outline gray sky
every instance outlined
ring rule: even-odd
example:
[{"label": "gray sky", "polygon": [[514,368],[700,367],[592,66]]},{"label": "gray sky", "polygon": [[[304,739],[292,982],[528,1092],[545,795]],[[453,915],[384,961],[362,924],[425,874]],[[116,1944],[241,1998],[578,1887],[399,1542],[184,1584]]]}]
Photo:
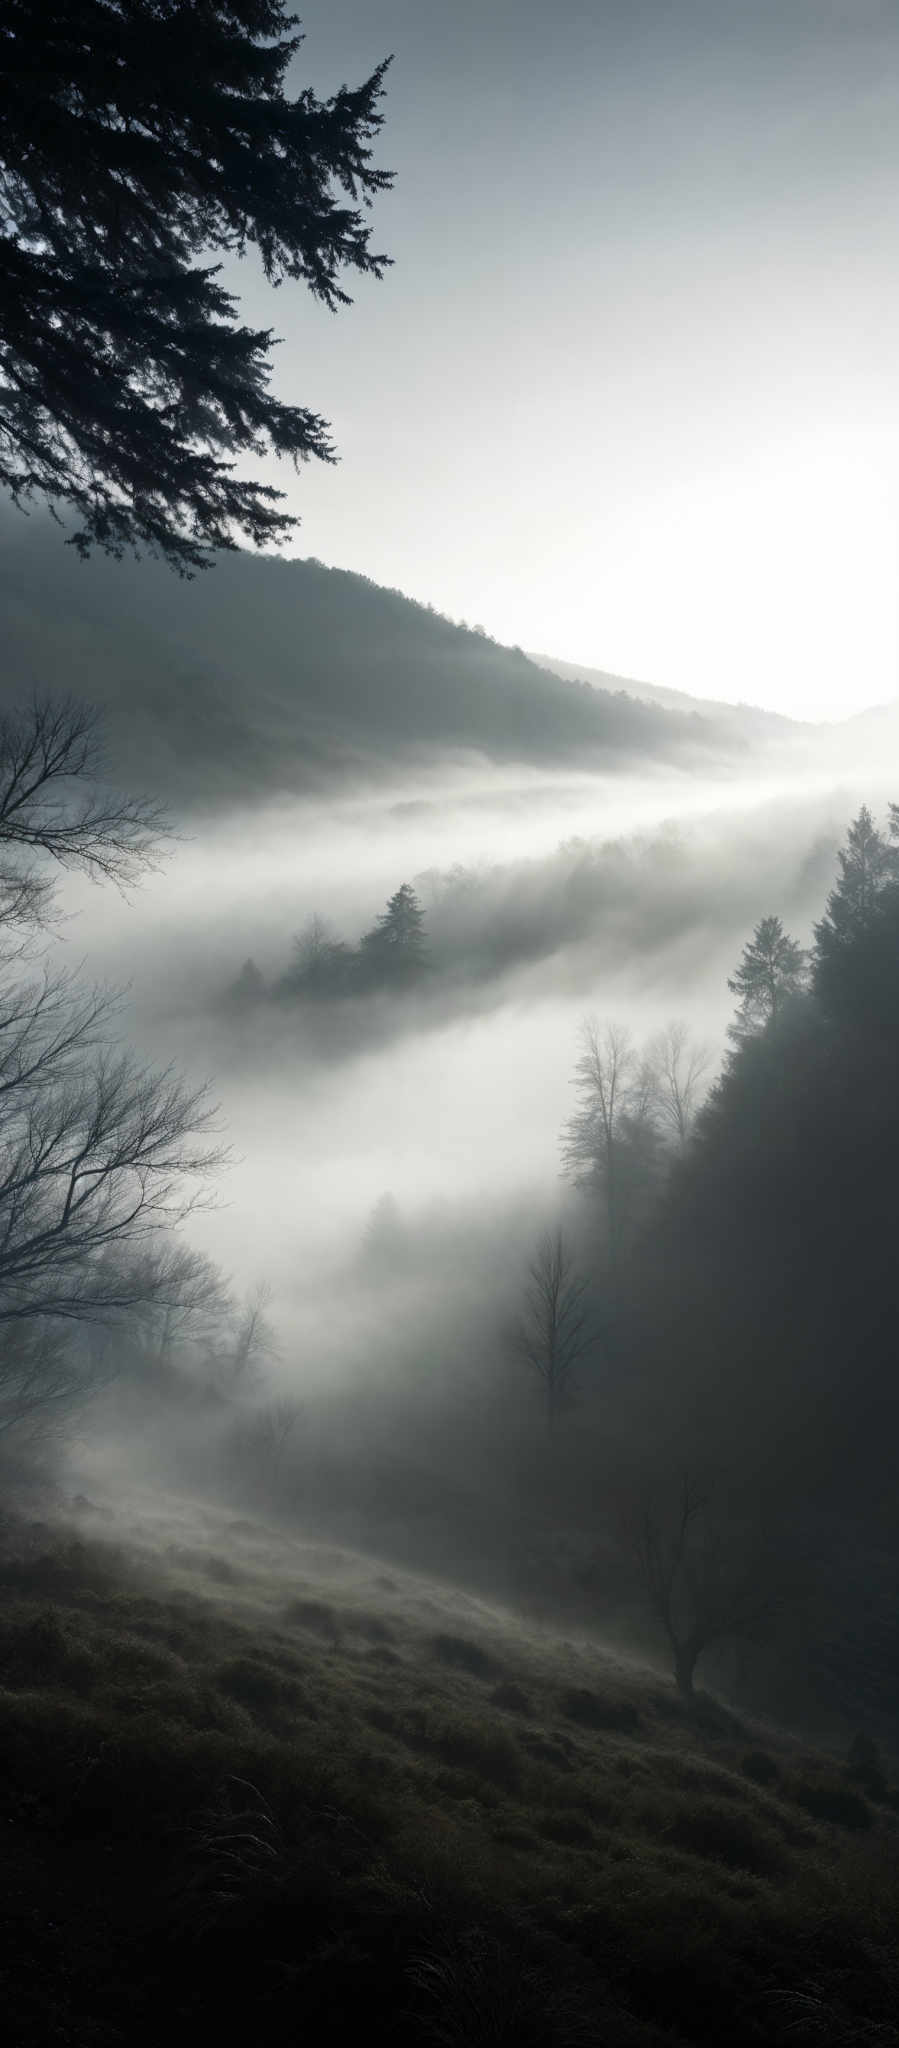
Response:
[{"label": "gray sky", "polygon": [[398,173],[395,191],[376,205],[374,241],[396,260],[382,285],[360,284],[353,307],[332,318],[300,292],[247,290],[244,309],[285,337],[276,368],[279,390],[329,417],[343,458],[335,471],[276,472],[304,521],[293,550],[365,573],[534,650],[707,694],[747,698],[804,716],[835,716],[899,693],[899,7],[894,0],[557,0],[552,8],[514,0],[306,0],[301,74],[320,92],[358,79],[393,50],[380,159]]}]

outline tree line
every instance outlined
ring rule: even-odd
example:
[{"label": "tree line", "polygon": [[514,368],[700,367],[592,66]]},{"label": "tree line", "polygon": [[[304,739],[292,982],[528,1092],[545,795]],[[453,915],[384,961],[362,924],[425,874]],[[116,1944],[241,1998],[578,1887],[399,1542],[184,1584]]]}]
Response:
[{"label": "tree line", "polygon": [[531,1373],[551,1425],[600,1381],[606,1422],[627,1445],[631,1468],[626,1543],[646,1601],[670,1647],[677,1684],[690,1699],[699,1657],[724,1639],[757,1639],[772,1624],[811,1526],[865,1528],[873,1545],[897,1540],[891,1450],[899,1414],[894,1358],[899,1319],[893,1204],[899,1125],[899,808],[892,803],[882,827],[863,805],[839,851],[836,879],[806,948],[771,913],[759,919],[727,984],[737,1000],[721,1072],[705,1093],[708,1052],[677,1025],[642,1049],[616,1024],[585,1023],[574,1079],[579,1104],[562,1133],[563,1169],[588,1204],[577,1257],[569,1233],[547,1232],[528,1264],[513,1349]]},{"label": "tree line", "polygon": [[292,957],[286,970],[269,986],[252,957],[247,960],[228,991],[231,1004],[243,1009],[268,999],[326,1001],[381,991],[407,991],[419,984],[431,964],[423,908],[413,887],[404,882],[388,901],[385,909],[354,947],[339,937],[325,920],[315,913],[294,940]]}]

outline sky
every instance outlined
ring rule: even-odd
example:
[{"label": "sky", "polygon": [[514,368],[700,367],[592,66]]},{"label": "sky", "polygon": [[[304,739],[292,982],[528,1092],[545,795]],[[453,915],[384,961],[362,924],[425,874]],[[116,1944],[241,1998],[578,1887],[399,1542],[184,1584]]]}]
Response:
[{"label": "sky", "polygon": [[289,551],[362,572],[516,645],[630,677],[815,718],[837,718],[899,694],[899,11],[894,0],[563,0],[551,9],[513,0],[307,0],[295,80],[324,94],[393,53],[378,161],[396,172],[395,189],[375,203],[373,244],[395,259],[383,282],[351,282],[355,304],[333,317],[297,288],[270,294],[247,265],[238,275],[246,313],[283,336],[274,371],[279,392],[331,420],[341,464],[273,472],[304,522]]}]

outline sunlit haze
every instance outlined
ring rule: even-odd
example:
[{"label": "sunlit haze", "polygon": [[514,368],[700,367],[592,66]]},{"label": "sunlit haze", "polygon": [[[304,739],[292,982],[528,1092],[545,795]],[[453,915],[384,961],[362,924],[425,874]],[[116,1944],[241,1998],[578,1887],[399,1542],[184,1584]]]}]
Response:
[{"label": "sunlit haze", "polygon": [[810,718],[834,718],[894,696],[899,688],[899,396],[899,18],[887,0],[680,0],[561,0],[550,16],[529,1],[307,0],[301,72],[323,90],[393,52],[383,159],[397,170],[396,188],[376,208],[376,242],[395,258],[384,283],[353,286],[355,306],[335,319],[299,292],[272,299],[240,273],[245,309],[284,337],[275,372],[283,394],[329,417],[342,460],[336,469],[271,470],[304,521],[292,551],[358,570],[520,645],[611,672]]},{"label": "sunlit haze", "polygon": [[0,1430],[0,1895],[4,2036],[17,2047],[408,2048],[899,2048],[899,1258],[899,0],[178,0],[0,0]]}]

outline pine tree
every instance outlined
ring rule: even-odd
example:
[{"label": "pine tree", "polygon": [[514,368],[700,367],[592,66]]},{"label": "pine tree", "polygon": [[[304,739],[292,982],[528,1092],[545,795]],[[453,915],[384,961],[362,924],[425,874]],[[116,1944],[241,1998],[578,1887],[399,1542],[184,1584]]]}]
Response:
[{"label": "pine tree", "polygon": [[248,957],[228,990],[228,995],[231,1002],[241,1007],[253,1007],[264,999],[266,992],[266,983],[253,957]]},{"label": "pine tree", "polygon": [[17,503],[35,495],[75,510],[79,523],[71,541],[84,554],[95,544],[116,556],[140,543],[189,575],[241,532],[259,546],[285,539],[297,522],[280,508],[282,493],[233,472],[249,454],[335,460],[324,418],[269,394],[273,331],[239,325],[236,301],[219,280],[221,264],[197,261],[201,255],[258,253],[268,284],[299,280],[331,310],[349,302],[339,276],[347,269],[379,277],[389,259],[371,252],[364,210],[392,178],[372,165],[386,62],[360,86],[319,101],[308,88],[286,93],[285,75],[303,40],[284,0],[11,0],[0,0],[0,479]]},{"label": "pine tree", "polygon": [[830,1018],[893,1035],[899,1013],[899,846],[889,843],[899,837],[899,807],[890,804],[889,837],[877,828],[866,805],[849,828],[846,845],[839,853],[839,879],[828,897],[824,916],[815,927],[814,992]]},{"label": "pine tree", "polygon": [[424,914],[415,890],[405,882],[389,900],[385,912],[380,915],[371,931],[364,936],[361,947],[362,958],[379,974],[385,974],[391,978],[411,976],[421,971],[426,964],[427,956]]},{"label": "pine tree", "polygon": [[[839,879],[828,897],[824,917],[815,927],[816,959],[819,963],[849,943],[873,923],[884,888],[899,879],[899,851],[876,826],[867,805],[863,807],[849,829],[846,846],[838,852]],[[891,805],[890,833],[894,838],[899,832],[899,808]]]},{"label": "pine tree", "polygon": [[727,982],[728,989],[739,997],[737,1016],[729,1028],[729,1036],[738,1044],[757,1034],[777,1016],[785,1001],[806,985],[806,953],[785,931],[779,917],[771,915],[761,919],[746,945],[734,974]]}]

